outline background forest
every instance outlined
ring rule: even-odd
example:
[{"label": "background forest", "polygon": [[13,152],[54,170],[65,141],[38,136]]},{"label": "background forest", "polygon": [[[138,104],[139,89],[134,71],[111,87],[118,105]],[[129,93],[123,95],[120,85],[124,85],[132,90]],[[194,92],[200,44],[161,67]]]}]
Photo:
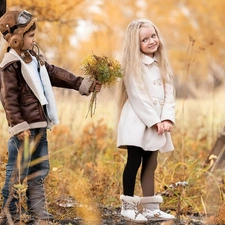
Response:
[{"label": "background forest", "polygon": [[[203,165],[214,144],[219,133],[223,130],[225,113],[224,95],[225,41],[225,24],[224,20],[225,0],[97,0],[75,0],[71,1],[63,0],[7,0],[7,9],[25,9],[33,13],[38,19],[36,36],[41,52],[49,63],[55,64],[81,75],[80,64],[86,55],[92,53],[103,55],[120,60],[121,51],[126,27],[133,19],[144,18],[151,20],[156,24],[165,40],[171,65],[173,69],[176,91],[176,125],[172,133],[176,150],[169,154],[160,154],[156,178],[156,191],[165,195],[164,209],[171,209],[178,215],[185,215],[189,212],[196,212],[200,215],[214,215],[213,220],[206,222],[225,224],[225,215],[220,213],[224,206],[224,170],[219,170],[216,175]],[[46,187],[48,195],[49,208],[59,219],[74,217],[73,210],[65,205],[63,213],[59,212],[57,207],[69,197],[84,205],[77,208],[76,213],[85,220],[91,216],[101,217],[95,205],[97,204],[115,207],[120,206],[119,197],[122,191],[121,178],[127,152],[116,148],[116,98],[117,86],[110,88],[105,88],[98,94],[96,113],[92,118],[85,118],[90,98],[81,96],[77,93],[70,91],[55,90],[57,98],[59,115],[61,123],[49,132],[49,140],[51,168]],[[8,134],[4,112],[0,107],[0,188],[3,186]],[[182,181],[188,181],[188,186],[173,189],[170,185]],[[83,209],[86,205],[92,205],[95,213],[87,213],[93,208]],[[140,188],[137,184],[136,193],[140,193]],[[1,50],[4,48],[2,39]]]}]

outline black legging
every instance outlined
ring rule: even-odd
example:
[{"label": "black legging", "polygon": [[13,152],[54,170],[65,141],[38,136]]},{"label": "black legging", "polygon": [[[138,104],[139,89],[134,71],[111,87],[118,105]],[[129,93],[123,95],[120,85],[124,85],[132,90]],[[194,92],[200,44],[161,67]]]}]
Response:
[{"label": "black legging", "polygon": [[134,194],[135,185],[136,177],[138,170],[142,162],[141,175],[141,184],[143,195],[144,196],[153,196],[154,194],[154,173],[156,169],[157,165],[157,159],[158,151],[146,151],[139,147],[133,146],[128,146],[127,149],[128,154],[127,157],[127,161],[123,174],[123,189],[124,195],[133,196]]}]

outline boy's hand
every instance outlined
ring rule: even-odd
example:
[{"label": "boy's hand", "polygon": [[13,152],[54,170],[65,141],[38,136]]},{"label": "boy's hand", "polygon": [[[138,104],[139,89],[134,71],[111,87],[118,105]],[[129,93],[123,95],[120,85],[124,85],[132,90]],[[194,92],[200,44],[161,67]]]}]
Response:
[{"label": "boy's hand", "polygon": [[17,136],[19,140],[23,141],[26,137],[29,138],[30,134],[30,130],[25,130],[27,131],[24,131],[18,134]]},{"label": "boy's hand", "polygon": [[164,128],[164,132],[171,132],[172,130],[173,125],[171,121],[167,120],[163,121],[162,122]]},{"label": "boy's hand", "polygon": [[93,82],[89,90],[89,92],[95,92],[93,91],[100,92],[102,85],[99,81],[93,81]]}]

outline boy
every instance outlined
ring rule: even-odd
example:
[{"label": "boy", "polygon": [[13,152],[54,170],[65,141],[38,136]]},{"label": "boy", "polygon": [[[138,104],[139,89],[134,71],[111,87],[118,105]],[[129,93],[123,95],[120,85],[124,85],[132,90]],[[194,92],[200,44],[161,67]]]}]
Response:
[{"label": "boy", "polygon": [[[88,95],[95,90],[98,92],[101,90],[101,84],[75,75],[63,69],[47,63],[40,59],[40,56],[33,50],[35,46],[35,40],[36,18],[25,9],[24,11],[10,11],[5,13],[0,19],[0,31],[9,45],[8,50],[0,64],[0,97],[7,119],[11,136],[8,142],[8,161],[6,167],[6,175],[5,182],[2,193],[4,199],[3,206],[3,211],[6,215],[8,209],[14,219],[17,218],[19,202],[15,184],[21,184],[27,177],[27,188],[26,192],[28,213],[34,218],[40,220],[53,220],[53,215],[46,211],[44,207],[45,200],[44,191],[44,179],[47,175],[49,171],[48,146],[46,129],[59,122],[56,109],[56,105],[52,86],[77,90],[81,95]],[[28,153],[25,148],[23,150],[24,142],[27,138],[30,144],[35,142],[35,149]]]}]

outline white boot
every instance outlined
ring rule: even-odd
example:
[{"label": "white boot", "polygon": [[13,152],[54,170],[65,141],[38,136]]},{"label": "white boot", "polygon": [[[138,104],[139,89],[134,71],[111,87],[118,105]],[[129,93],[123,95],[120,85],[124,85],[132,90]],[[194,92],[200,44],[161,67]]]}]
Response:
[{"label": "white boot", "polygon": [[146,217],[143,215],[142,214],[142,206],[140,202],[140,198],[136,196],[133,197],[129,196],[121,195],[120,198],[121,202],[122,200],[121,216],[125,217],[124,218],[124,219],[138,223],[144,223],[148,221]]},{"label": "white boot", "polygon": [[143,208],[143,212],[142,214],[149,220],[159,220],[157,221],[164,220],[172,220],[176,218],[172,215],[164,212],[160,210],[159,205],[159,204],[163,202],[163,198],[161,196],[157,195],[153,196],[147,197],[141,197],[140,200],[142,204]]}]

